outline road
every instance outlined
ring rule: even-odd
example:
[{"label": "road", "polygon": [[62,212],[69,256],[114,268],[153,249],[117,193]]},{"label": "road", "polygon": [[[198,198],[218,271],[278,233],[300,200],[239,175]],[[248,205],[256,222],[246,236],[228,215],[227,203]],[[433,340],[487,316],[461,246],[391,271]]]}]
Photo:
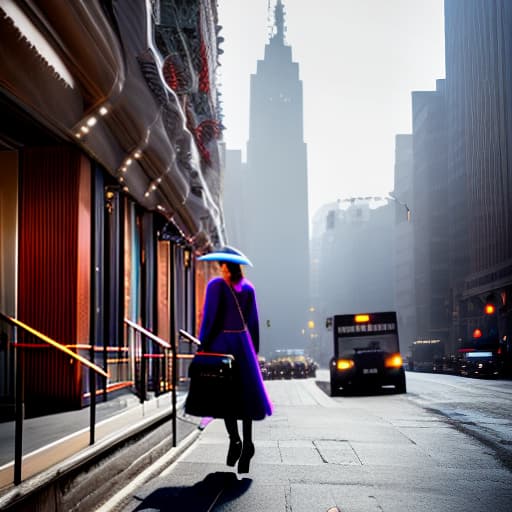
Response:
[{"label": "road", "polygon": [[[345,512],[393,512],[478,511],[509,512],[512,501],[512,473],[505,456],[495,450],[501,446],[506,450],[507,429],[510,425],[510,381],[481,381],[444,375],[407,374],[409,393],[329,397],[321,390],[328,389],[327,373],[319,371],[317,380],[267,381],[268,390],[275,406],[274,416],[255,424],[256,453],[249,475],[239,475],[224,464],[227,442],[222,421],[212,421],[195,443],[174,463],[144,482],[133,482],[126,492],[100,511],[181,510],[227,512],[323,512],[334,510]],[[490,437],[482,444],[481,439],[484,434]]]},{"label": "road", "polygon": [[512,380],[471,378],[448,375],[408,372],[407,376],[408,390],[408,398],[425,408],[440,413],[450,420],[453,425],[463,431],[472,435],[495,450],[497,455],[512,470]]},{"label": "road", "polygon": [[[442,415],[453,426],[463,432],[472,436],[494,450],[498,459],[512,470],[512,380],[500,379],[473,378],[450,375],[415,372],[407,372],[407,400],[414,402],[427,410]],[[319,376],[321,383],[329,379],[327,371],[321,369]],[[344,397],[344,401],[349,400],[362,397]],[[367,395],[366,399],[370,404],[373,398]],[[326,393],[328,388],[324,385]]]}]

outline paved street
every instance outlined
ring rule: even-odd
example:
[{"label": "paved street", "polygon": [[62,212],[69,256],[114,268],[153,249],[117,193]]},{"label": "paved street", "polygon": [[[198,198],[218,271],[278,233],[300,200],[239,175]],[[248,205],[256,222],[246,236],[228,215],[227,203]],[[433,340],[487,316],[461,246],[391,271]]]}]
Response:
[{"label": "paved street", "polygon": [[449,418],[454,425],[492,447],[500,458],[512,469],[512,380],[468,378],[450,375],[440,375],[424,373],[409,373],[409,398],[424,407],[438,412]]},{"label": "paved street", "polygon": [[225,465],[227,442],[222,422],[211,422],[197,440],[177,461],[148,483],[128,491],[128,500],[110,510],[136,511],[151,510],[299,512],[326,511],[336,506],[341,511],[483,511],[509,511],[512,500],[512,474],[489,446],[460,430],[452,420],[422,406],[421,390],[427,385],[421,382],[424,376],[408,373],[409,395],[384,394],[377,396],[328,397],[313,380],[275,381],[266,382],[276,409],[272,417],[255,425],[256,454],[249,474],[242,478]]}]

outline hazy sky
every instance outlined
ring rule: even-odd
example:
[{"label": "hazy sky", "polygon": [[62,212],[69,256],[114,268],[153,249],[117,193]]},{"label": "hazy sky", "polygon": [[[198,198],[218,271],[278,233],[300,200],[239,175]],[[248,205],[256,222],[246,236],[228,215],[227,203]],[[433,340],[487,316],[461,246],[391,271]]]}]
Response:
[{"label": "hazy sky", "polygon": [[[435,79],[444,78],[444,33],[443,0],[284,0],[287,30],[286,41],[292,48],[293,61],[298,62],[304,93],[304,138],[308,148],[309,208],[311,216],[324,203],[352,196],[383,195],[393,190],[394,140],[396,133],[411,133],[411,90],[435,90]],[[222,95],[225,130],[224,137],[228,148],[245,150],[249,132],[249,108],[250,74],[256,72],[256,61],[263,58],[265,45],[268,40],[268,0],[218,0],[219,22],[223,27],[221,34],[224,38],[219,79]],[[272,7],[277,0],[269,0]]]}]

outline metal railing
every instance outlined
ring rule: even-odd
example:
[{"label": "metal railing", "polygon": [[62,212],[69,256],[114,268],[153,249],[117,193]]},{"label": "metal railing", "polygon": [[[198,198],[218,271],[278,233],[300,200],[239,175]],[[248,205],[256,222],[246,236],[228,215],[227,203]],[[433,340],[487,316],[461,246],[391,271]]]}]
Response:
[{"label": "metal railing", "polygon": [[[135,358],[134,363],[140,365],[139,379],[135,378],[136,386],[139,396],[140,402],[143,403],[147,398],[148,378],[150,369],[147,363],[149,359],[163,364],[156,364],[152,365],[153,389],[157,395],[162,391],[172,390],[175,386],[169,385],[168,372],[169,367],[168,360],[169,355],[174,354],[171,344],[156,335],[147,329],[132,321],[125,318],[124,321],[127,326],[135,331],[136,335],[136,345],[132,355]],[[163,354],[158,354],[148,351],[146,340],[153,342],[159,347],[163,349]],[[175,370],[171,362],[171,380]],[[135,367],[135,374],[137,373]]]},{"label": "metal railing", "polygon": [[[177,444],[177,399],[178,375],[178,360],[184,360],[193,358],[193,354],[178,354],[174,338],[170,343],[166,341],[140,325],[130,320],[125,318],[124,321],[127,326],[135,331],[139,336],[140,349],[136,351],[140,354],[140,387],[139,391],[141,404],[146,398],[149,367],[146,363],[154,354],[148,353],[145,341],[147,339],[155,343],[164,350],[163,359],[165,372],[168,368],[167,362],[170,354],[171,360],[171,377],[170,381],[172,416],[172,433],[173,437],[172,444],[175,448]],[[153,388],[157,391],[163,387],[164,390],[168,390],[168,381],[166,372],[162,383],[158,378],[162,373],[158,373],[157,378],[153,378]],[[185,331],[180,330],[179,333],[182,338]]]},{"label": "metal railing", "polygon": [[[106,371],[91,360],[75,352],[69,348],[83,347],[79,345],[65,345],[56,341],[48,336],[15,318],[0,312],[0,319],[12,327],[12,332],[3,336],[13,350],[12,379],[12,395],[14,399],[14,484],[19,485],[22,481],[23,447],[23,434],[25,414],[25,369],[26,363],[24,354],[26,350],[44,348],[44,346],[52,347],[65,354],[89,369],[90,410],[89,419],[89,445],[93,445],[95,441],[96,411],[96,398],[99,391],[96,379],[97,374],[106,379],[111,379],[110,372]],[[173,447],[177,447],[177,395],[178,385],[182,380],[179,374],[178,360],[191,360],[195,354],[179,354],[176,348],[177,340],[182,340],[196,345],[200,342],[181,329],[170,343],[129,319],[124,319],[125,325],[135,333],[136,343],[130,350],[130,356],[138,365],[138,375],[133,375],[136,389],[141,403],[147,401],[148,383],[150,377],[156,394],[171,392],[172,409],[171,413],[173,437],[172,441]],[[32,337],[35,341],[23,340],[24,336],[18,334],[18,329]],[[148,350],[148,342],[154,343],[162,352]],[[91,359],[95,356],[91,349]]]},{"label": "metal railing", "polygon": [[[52,339],[39,331],[16,319],[0,312],[0,317],[14,327],[14,335],[11,343],[14,348],[14,376],[15,384],[14,388],[15,406],[15,440],[14,463],[14,484],[19,485],[22,480],[22,455],[23,439],[24,401],[24,373],[23,350],[32,348],[30,343],[19,343],[16,330],[18,328],[62,352],[103,377],[108,378],[110,375],[101,368],[85,358],[77,354],[62,344]],[[96,386],[92,385],[91,389],[90,422],[90,445],[94,444],[95,438],[95,404]],[[91,383],[96,381],[91,379]]]}]

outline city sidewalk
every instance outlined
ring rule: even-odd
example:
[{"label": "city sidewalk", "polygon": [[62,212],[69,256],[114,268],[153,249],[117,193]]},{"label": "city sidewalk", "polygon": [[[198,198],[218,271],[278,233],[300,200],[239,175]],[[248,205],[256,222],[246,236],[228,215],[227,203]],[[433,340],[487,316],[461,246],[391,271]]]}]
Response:
[{"label": "city sidewalk", "polygon": [[421,408],[405,395],[384,395],[330,399],[313,379],[288,381],[267,381],[267,386],[275,406],[274,416],[253,425],[256,450],[249,475],[236,475],[236,469],[224,465],[228,444],[222,421],[213,420],[180,457],[147,483],[134,482],[126,488],[127,498],[100,510],[145,511],[232,511],[249,512],[404,511],[509,511],[512,498],[512,475],[478,442],[458,431],[441,417]]},{"label": "city sidewalk", "polygon": [[[50,481],[65,468],[75,465],[121,440],[129,438],[139,431],[171,414],[172,410],[172,396],[168,394],[150,398],[142,404],[133,393],[124,393],[105,402],[97,403],[95,434],[95,444],[89,446],[90,434],[90,413],[89,408],[44,416],[23,420],[23,454],[22,477],[25,481],[12,492],[21,493],[31,491],[34,487]],[[13,482],[14,434],[14,422],[0,423],[0,507]],[[182,409],[186,394],[180,390],[177,397],[177,409]],[[35,476],[35,481],[29,479]]]}]

